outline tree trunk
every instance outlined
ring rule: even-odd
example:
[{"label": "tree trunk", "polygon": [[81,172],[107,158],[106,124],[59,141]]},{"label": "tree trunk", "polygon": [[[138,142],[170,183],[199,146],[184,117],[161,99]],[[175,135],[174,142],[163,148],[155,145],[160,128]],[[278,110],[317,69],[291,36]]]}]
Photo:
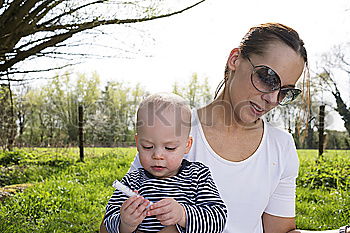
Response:
[{"label": "tree trunk", "polygon": [[16,135],[17,128],[15,116],[14,104],[13,100],[13,96],[10,84],[8,86],[9,91],[10,103],[10,120],[9,124],[7,149],[10,151],[14,150],[13,149],[14,144]]},{"label": "tree trunk", "polygon": [[335,97],[337,106],[336,110],[340,115],[342,118],[344,122],[344,125],[349,135],[350,135],[350,108],[348,108],[341,97],[340,93],[337,87],[335,85],[335,92],[332,92],[333,96]]}]

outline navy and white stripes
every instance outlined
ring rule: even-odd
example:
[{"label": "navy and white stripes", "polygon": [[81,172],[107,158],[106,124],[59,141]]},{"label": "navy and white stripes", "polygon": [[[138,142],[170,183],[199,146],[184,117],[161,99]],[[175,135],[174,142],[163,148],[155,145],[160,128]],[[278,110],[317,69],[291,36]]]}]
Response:
[{"label": "navy and white stripes", "polygon": [[[129,187],[133,190],[138,190],[139,194],[152,202],[156,202],[165,198],[174,198],[176,201],[184,206],[186,213],[186,228],[176,227],[183,232],[190,233],[201,233],[205,232],[216,233],[222,232],[226,223],[227,213],[226,207],[219,194],[216,186],[212,178],[208,167],[199,162],[190,162],[183,159],[182,167],[177,175],[166,179],[158,179],[153,176],[142,168],[125,175],[121,182]],[[120,214],[120,208],[123,203],[128,197],[116,189],[107,205],[105,218],[104,222],[109,233],[119,232]],[[152,232],[157,232],[164,228],[154,216],[150,216],[145,218],[139,226],[137,230],[145,233]]]}]

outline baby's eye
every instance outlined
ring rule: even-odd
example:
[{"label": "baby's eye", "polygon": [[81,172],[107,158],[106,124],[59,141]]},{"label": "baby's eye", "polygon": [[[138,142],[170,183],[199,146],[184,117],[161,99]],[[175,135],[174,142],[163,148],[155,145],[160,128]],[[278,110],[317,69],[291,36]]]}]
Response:
[{"label": "baby's eye", "polygon": [[173,151],[177,148],[175,147],[165,147],[166,150],[171,151]]},{"label": "baby's eye", "polygon": [[143,146],[142,145],[143,149],[149,150],[153,148],[153,146]]}]

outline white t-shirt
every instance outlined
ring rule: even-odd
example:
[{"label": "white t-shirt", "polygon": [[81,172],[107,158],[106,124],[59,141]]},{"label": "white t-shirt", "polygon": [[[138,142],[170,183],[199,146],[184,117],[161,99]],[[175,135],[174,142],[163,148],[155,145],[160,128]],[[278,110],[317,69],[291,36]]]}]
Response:
[{"label": "white t-shirt", "polygon": [[[295,200],[296,178],[298,174],[299,162],[294,142],[292,136],[283,130],[274,127],[264,121],[264,131],[262,140],[258,148],[255,153],[245,160],[238,162],[232,162],[224,159],[214,152],[205,137],[195,109],[192,114],[192,124],[191,135],[193,138],[193,144],[190,153],[184,157],[191,161],[200,161],[209,167],[220,194],[226,205],[228,210],[228,217],[224,233],[263,233],[262,220],[262,214],[265,212],[274,216],[287,217],[295,217]],[[141,167],[138,155],[137,155],[130,169],[131,170]]]}]

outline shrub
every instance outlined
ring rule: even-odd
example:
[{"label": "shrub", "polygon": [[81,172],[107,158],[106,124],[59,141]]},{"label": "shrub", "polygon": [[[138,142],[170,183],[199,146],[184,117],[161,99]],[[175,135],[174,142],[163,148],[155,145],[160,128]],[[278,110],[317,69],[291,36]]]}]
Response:
[{"label": "shrub", "polygon": [[298,179],[298,186],[307,187],[313,189],[317,189],[324,188],[329,190],[332,189],[338,189],[347,190],[350,186],[350,165],[349,158],[340,154],[336,153],[333,154],[327,153],[321,157],[317,159],[312,163],[305,169],[304,173],[300,173],[301,175]]}]

